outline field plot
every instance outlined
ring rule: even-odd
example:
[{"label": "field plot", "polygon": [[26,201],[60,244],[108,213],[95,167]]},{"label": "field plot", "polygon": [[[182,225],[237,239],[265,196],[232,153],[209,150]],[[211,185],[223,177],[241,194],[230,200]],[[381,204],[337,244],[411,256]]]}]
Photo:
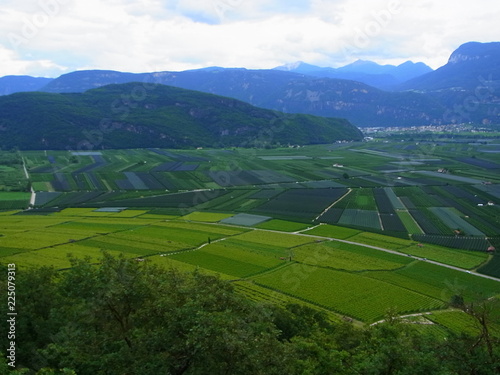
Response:
[{"label": "field plot", "polygon": [[113,252],[125,253],[128,256],[147,256],[176,251],[193,247],[186,243],[169,240],[165,240],[142,238],[137,238],[130,236],[118,236],[108,235],[85,240],[78,243],[79,245]]},{"label": "field plot", "polygon": [[221,223],[234,225],[249,226],[254,226],[261,223],[265,222],[271,219],[271,217],[266,216],[247,214],[241,213],[222,220],[221,219]]},{"label": "field plot", "polygon": [[394,232],[406,233],[407,231],[405,226],[399,217],[396,212],[388,214],[389,213],[380,213],[380,219],[382,224],[382,228],[384,231],[388,231],[389,233]]},{"label": "field plot", "polygon": [[255,281],[260,284],[325,307],[342,314],[348,315],[365,322],[372,322],[382,318],[390,308],[395,308],[398,313],[412,312],[420,310],[432,310],[442,307],[443,303],[433,298],[378,280],[365,277],[361,275],[303,265],[295,263],[287,267],[281,268],[274,272],[254,277]]},{"label": "field plot", "polygon": [[[303,299],[299,299],[256,284],[252,281],[244,280],[246,281],[234,281],[232,284],[237,292],[242,293],[247,298],[253,301],[263,303],[270,303],[275,305],[279,305],[284,307],[289,304],[301,304],[314,309],[318,309],[318,305],[305,302]],[[328,319],[333,322],[341,322],[340,316],[326,309],[321,309],[321,311],[327,315]]]},{"label": "field plot", "polygon": [[0,238],[0,246],[12,248],[21,248],[27,250],[33,250],[73,242],[79,239],[85,238],[88,235],[74,233],[70,234],[54,232],[50,232],[46,229],[42,230],[35,230],[28,233],[19,233],[6,236]]},{"label": "field plot", "polygon": [[75,217],[71,218],[68,217],[71,221],[64,222],[59,225],[52,227],[56,230],[66,231],[67,230],[78,230],[90,236],[101,234],[107,234],[117,232],[126,231],[141,227],[149,223],[145,221],[138,221],[127,219],[120,220],[111,218],[107,218],[100,219],[96,217],[89,218],[87,219]]},{"label": "field plot", "polygon": [[460,334],[464,333],[468,334],[472,336],[476,336],[480,333],[480,328],[477,323],[473,318],[462,311],[445,311],[433,313],[427,316],[428,319],[436,324],[442,326],[456,334]]},{"label": "field plot", "polygon": [[396,210],[404,210],[406,209],[405,205],[401,202],[400,198],[397,196],[392,188],[388,187],[384,188],[384,193],[385,192],[392,205],[392,207]]},{"label": "field plot", "polygon": [[408,211],[404,211],[400,210],[401,211],[397,211],[397,216],[398,214],[399,218],[405,227],[407,232],[411,234],[423,234],[424,232],[413,217]]},{"label": "field plot", "polygon": [[15,191],[24,190],[28,185],[28,181],[24,173],[22,163],[22,159],[17,155],[2,153],[0,150],[0,190],[9,191]]},{"label": "field plot", "polygon": [[274,230],[288,232],[293,232],[303,230],[309,227],[307,224],[300,223],[275,219],[273,220],[267,221],[263,223],[256,225],[256,228],[263,229]]},{"label": "field plot", "polygon": [[479,252],[473,252],[443,247],[430,244],[422,244],[409,240],[401,239],[373,233],[364,232],[351,237],[348,240],[395,251],[423,258],[427,258],[438,262],[466,269],[471,269],[476,267],[487,260],[487,254]]},{"label": "field plot", "polygon": [[0,192],[0,210],[24,209],[28,207],[30,200],[30,193],[18,192]]},{"label": "field plot", "polygon": [[236,281],[231,284],[235,287],[236,291],[241,293],[251,300],[257,302],[264,302],[284,306],[290,303],[301,303],[303,302],[287,295],[280,293],[258,285],[253,282],[247,281]]},{"label": "field plot", "polygon": [[322,215],[317,218],[318,223],[329,224],[337,224],[342,216],[344,209],[334,208],[330,208],[325,212],[321,214]]},{"label": "field plot", "polygon": [[423,191],[421,187],[397,187],[392,189],[395,193],[400,199],[404,200],[406,207],[409,209],[425,207],[430,207],[439,206],[439,202],[434,196],[427,193]]},{"label": "field plot", "polygon": [[62,194],[59,192],[36,192],[35,206],[43,206],[45,205],[56,198]]},{"label": "field plot", "polygon": [[230,217],[234,215],[230,214],[218,213],[204,212],[193,212],[180,218],[182,220],[193,221],[210,222],[214,223]]},{"label": "field plot", "polygon": [[492,256],[492,257],[487,263],[480,267],[477,271],[480,273],[498,278],[500,278],[500,258],[499,254],[496,254]]},{"label": "field plot", "polygon": [[432,177],[441,179],[448,180],[464,184],[480,184],[483,182],[480,180],[467,177],[449,174],[436,172],[432,171],[417,171],[413,173],[416,173],[421,174]]},{"label": "field plot", "polygon": [[285,190],[277,189],[261,189],[263,190],[259,190],[251,195],[249,198],[252,199],[270,199],[275,197],[283,192]]},{"label": "field plot", "polygon": [[500,199],[500,184],[493,184],[489,185],[475,185],[476,188],[480,190],[485,192],[495,198]]},{"label": "field plot", "polygon": [[196,251],[188,251],[170,255],[170,258],[214,271],[237,277],[243,277],[262,272],[273,267],[276,267],[284,262],[277,257],[270,255],[266,250],[254,245],[250,248],[246,244],[233,240],[231,241],[221,241],[216,243],[212,243]]},{"label": "field plot", "polygon": [[239,235],[235,237],[236,239],[249,242],[261,244],[266,244],[279,247],[280,248],[288,248],[302,245],[314,241],[314,238],[309,237],[296,234],[290,234],[271,231],[261,230],[256,229]]},{"label": "field plot", "polygon": [[181,193],[176,193],[159,195],[140,198],[120,199],[110,201],[90,203],[94,207],[156,207],[175,208],[180,209],[192,207],[228,193],[220,190],[216,190],[214,191],[196,191]]},{"label": "field plot", "polygon": [[442,221],[450,228],[450,232],[457,229],[461,230],[468,235],[475,236],[485,236],[483,232],[480,231],[472,225],[460,217],[456,210],[452,208],[446,207],[433,207],[429,209]]},{"label": "field plot", "polygon": [[408,211],[409,213],[416,222],[420,228],[424,231],[425,234],[433,235],[450,234],[449,228],[433,214],[425,209],[417,210],[419,209],[413,209]]},{"label": "field plot", "polygon": [[341,200],[335,204],[334,208],[349,209],[372,210],[376,210],[377,208],[372,189],[364,188],[358,188],[356,189],[352,189],[348,195],[347,195]]},{"label": "field plot", "polygon": [[249,230],[242,228],[235,228],[227,226],[207,224],[200,223],[196,223],[180,221],[164,221],[155,223],[155,227],[164,227],[170,229],[183,229],[196,232],[203,233],[206,235],[213,235],[215,238],[232,236],[243,233]]},{"label": "field plot", "polygon": [[335,269],[340,270],[354,271],[377,270],[392,270],[400,268],[414,260],[405,257],[383,252],[368,248],[356,245],[332,241],[326,242],[302,245],[293,249],[293,260],[310,265]]},{"label": "field plot", "polygon": [[292,189],[285,192],[277,197],[255,209],[255,212],[267,214],[276,218],[285,219],[295,219],[311,221],[320,214],[333,203],[347,193],[347,189],[337,188],[335,189]]},{"label": "field plot", "polygon": [[479,277],[463,272],[445,268],[426,262],[416,262],[405,268],[391,272],[369,272],[364,275],[407,288],[416,291],[448,303],[453,295],[462,295],[467,301],[487,298],[500,293],[500,282]]},{"label": "field plot", "polygon": [[338,222],[340,224],[351,226],[361,227],[365,228],[382,229],[381,222],[378,211],[369,210],[353,209],[345,209],[342,214]]},{"label": "field plot", "polygon": [[[89,257],[95,261],[102,257],[102,248],[94,247],[82,246],[78,244],[66,244],[45,249],[32,251],[27,252],[4,258],[0,258],[3,261],[15,264],[22,268],[27,268],[39,266],[52,266],[59,269],[63,269],[71,266],[69,255],[80,258]],[[117,256],[124,251],[121,250],[117,251],[109,250],[107,251],[112,255]],[[132,257],[138,256],[138,254],[128,253],[125,255]]]},{"label": "field plot", "polygon": [[294,182],[294,179],[278,172],[267,170],[249,170],[247,171],[212,171],[208,172],[208,176],[210,176],[215,183],[222,187],[242,186],[251,185],[262,185],[280,183]]},{"label": "field plot", "polygon": [[[161,247],[164,246],[166,251],[171,251],[172,247],[176,249],[183,248],[190,248],[198,246],[208,241],[209,236],[213,240],[223,237],[219,233],[196,231],[182,228],[173,228],[165,226],[152,225],[150,226],[144,227],[124,232],[117,233],[107,236],[111,238],[158,245],[161,252]],[[170,246],[170,244],[174,244],[174,246]]]},{"label": "field plot", "polygon": [[320,236],[339,239],[346,239],[358,234],[362,231],[349,228],[331,225],[320,225],[303,233]]},{"label": "field plot", "polygon": [[486,252],[491,245],[485,238],[477,237],[455,236],[442,236],[420,235],[413,235],[412,238],[416,241],[433,244],[445,247],[452,248],[467,250],[479,251]]},{"label": "field plot", "polygon": [[456,159],[458,161],[478,167],[486,169],[500,169],[500,164],[493,162],[481,159],[469,157],[461,157]]}]

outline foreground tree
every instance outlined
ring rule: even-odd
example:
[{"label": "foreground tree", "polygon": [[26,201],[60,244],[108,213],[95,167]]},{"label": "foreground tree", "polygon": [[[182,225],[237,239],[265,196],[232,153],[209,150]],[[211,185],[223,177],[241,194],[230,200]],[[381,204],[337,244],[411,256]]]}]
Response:
[{"label": "foreground tree", "polygon": [[79,374],[224,374],[281,374],[287,367],[285,346],[278,340],[279,332],[270,320],[270,310],[251,303],[233,291],[231,285],[216,278],[196,272],[190,275],[174,270],[165,270],[146,263],[105,254],[99,266],[91,264],[90,260],[72,260],[72,268],[61,273],[48,269],[39,269],[20,274],[18,306],[23,325],[19,329],[18,347],[23,349],[18,356],[18,364],[36,371],[42,368],[72,368]]},{"label": "foreground tree", "polygon": [[[157,374],[337,374],[341,375],[380,374],[414,375],[423,374],[468,374],[487,375],[500,373],[500,332],[495,331],[500,313],[496,300],[473,304],[463,303],[463,308],[476,322],[476,335],[434,334],[392,316],[383,323],[361,329],[345,322],[333,323],[322,313],[302,305],[289,305],[284,308],[251,302],[233,291],[232,284],[199,272],[185,273],[104,253],[100,264],[92,264],[89,259],[72,259],[72,267],[64,272],[48,268],[19,270],[16,288],[19,320],[16,333],[17,369],[13,370],[0,360],[0,374],[37,374],[41,375],[70,374],[142,375]],[[0,337],[6,337],[6,324],[0,326]],[[0,314],[5,315],[5,305],[0,305]]]}]

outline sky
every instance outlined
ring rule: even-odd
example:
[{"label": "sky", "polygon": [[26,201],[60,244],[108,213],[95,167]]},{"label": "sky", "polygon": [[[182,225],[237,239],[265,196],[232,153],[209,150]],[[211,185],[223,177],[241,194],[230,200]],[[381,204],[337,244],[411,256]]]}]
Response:
[{"label": "sky", "polygon": [[178,71],[214,66],[265,69],[299,61],[324,67],[340,67],[360,59],[395,65],[408,61],[423,62],[435,69],[445,64],[452,52],[462,44],[469,41],[488,42],[500,40],[500,3],[496,0],[195,0],[0,0],[0,75],[26,75],[46,77],[55,77],[75,70],[104,69],[133,72]]}]

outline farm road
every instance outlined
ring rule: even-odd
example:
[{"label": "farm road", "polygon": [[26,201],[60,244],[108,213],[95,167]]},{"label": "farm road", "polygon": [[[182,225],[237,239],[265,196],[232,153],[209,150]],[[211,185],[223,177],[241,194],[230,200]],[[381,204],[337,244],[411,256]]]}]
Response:
[{"label": "farm road", "polygon": [[309,235],[301,233],[297,235],[310,236],[316,238],[322,238],[345,243],[361,246],[377,250],[402,256],[406,256],[411,257],[416,260],[425,261],[432,264],[447,268],[462,272],[468,273],[476,276],[500,282],[500,279],[486,275],[485,275],[470,271],[457,267],[419,257],[410,255],[396,251],[374,246],[351,241],[332,238],[328,237],[324,237]]},{"label": "farm road", "polygon": [[[375,246],[352,241],[345,240],[328,237],[313,235],[298,232],[292,233],[266,229],[258,229],[252,228],[256,230],[283,234],[284,233],[292,235],[302,236],[317,239],[324,240],[328,240],[346,243],[356,245],[373,249],[397,255],[411,257],[416,260],[424,261],[435,265],[451,269],[461,272],[469,273],[475,276],[484,278],[500,282],[500,279],[491,276],[480,274],[476,272],[469,271],[461,268],[430,260],[420,257],[410,255],[393,250],[383,248]],[[233,227],[237,227],[249,229],[248,227],[241,226],[227,225]],[[209,223],[215,225],[223,225],[218,223]]]}]

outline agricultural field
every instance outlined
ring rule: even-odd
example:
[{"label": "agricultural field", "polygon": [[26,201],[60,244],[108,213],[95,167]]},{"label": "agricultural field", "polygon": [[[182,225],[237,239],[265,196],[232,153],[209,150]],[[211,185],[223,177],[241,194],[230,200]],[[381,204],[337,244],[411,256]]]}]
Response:
[{"label": "agricultural field", "polygon": [[253,278],[256,283],[291,295],[333,310],[341,314],[347,315],[364,322],[373,322],[385,315],[389,306],[398,306],[398,312],[403,313],[437,309],[445,306],[441,301],[390,283],[367,277],[362,274],[345,272],[294,263],[287,267],[281,268],[277,271]]},{"label": "agricultural field", "polygon": [[[68,255],[98,259],[103,251],[186,271],[199,269],[231,281],[246,295],[265,301],[300,301],[333,314],[345,315],[368,324],[381,319],[389,308],[396,308],[399,314],[426,311],[445,311],[453,294],[462,294],[471,300],[500,294],[499,281],[479,277],[476,272],[500,278],[498,247],[500,243],[500,155],[479,144],[464,145],[422,142],[374,142],[367,142],[270,149],[182,150],[146,149],[79,152],[65,151],[26,151],[0,152],[0,260],[24,266],[49,265],[62,269],[70,266]],[[34,207],[29,207],[32,188],[36,194]],[[444,312],[436,321],[436,325],[453,326],[437,320],[447,318]]]},{"label": "agricultural field", "polygon": [[31,194],[23,192],[4,192],[0,191],[0,210],[24,209],[28,208]]},{"label": "agricultural field", "polygon": [[[374,234],[346,228],[323,225],[296,233],[283,231],[304,227],[289,222],[274,220],[266,222],[270,228],[259,228],[222,223],[224,215],[200,212],[178,217],[157,215],[145,210],[124,209],[115,211],[84,208],[69,208],[61,211],[36,215],[13,211],[0,216],[0,259],[3,264],[15,263],[20,269],[43,265],[63,269],[69,267],[71,257],[89,257],[96,262],[104,251],[115,255],[122,254],[138,261],[149,261],[160,266],[178,268],[185,271],[198,269],[237,283],[243,294],[269,302],[300,301],[338,317],[347,316],[368,324],[381,319],[388,309],[395,309],[400,314],[445,309],[452,295],[462,293],[465,298],[490,297],[500,293],[500,282],[436,265],[402,254],[387,252],[392,248],[402,252],[409,251],[412,241]],[[350,243],[326,237],[336,235],[349,239]],[[462,258],[463,265],[469,265],[473,259]],[[450,257],[449,264],[456,264],[457,252],[454,258]],[[461,252],[480,256],[481,252]]]}]

